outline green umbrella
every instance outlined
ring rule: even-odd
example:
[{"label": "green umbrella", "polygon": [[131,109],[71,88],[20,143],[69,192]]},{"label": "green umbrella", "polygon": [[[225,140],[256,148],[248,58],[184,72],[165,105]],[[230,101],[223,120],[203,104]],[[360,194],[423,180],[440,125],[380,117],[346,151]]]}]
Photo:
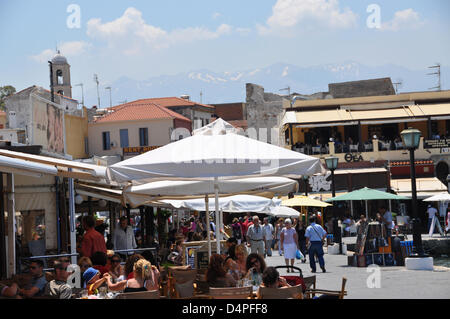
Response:
[{"label": "green umbrella", "polygon": [[364,188],[342,195],[326,200],[326,202],[333,201],[345,201],[362,200],[366,200],[366,217],[368,217],[367,201],[370,200],[409,200],[410,198],[393,194],[364,187]]}]

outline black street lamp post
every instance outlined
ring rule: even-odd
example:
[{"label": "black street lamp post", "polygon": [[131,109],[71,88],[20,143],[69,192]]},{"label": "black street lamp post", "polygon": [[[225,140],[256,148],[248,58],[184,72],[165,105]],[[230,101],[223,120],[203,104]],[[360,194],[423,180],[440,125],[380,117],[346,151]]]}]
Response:
[{"label": "black street lamp post", "polygon": [[410,153],[410,164],[411,180],[412,202],[412,213],[413,217],[412,221],[413,225],[413,243],[416,248],[417,255],[412,257],[426,257],[423,248],[420,227],[420,219],[418,218],[417,201],[416,179],[414,151],[418,148],[420,140],[421,134],[419,130],[411,128],[402,131],[401,136],[406,149],[408,149]]},{"label": "black street lamp post", "polygon": [[[330,156],[330,157],[325,158],[326,167],[331,171],[332,185],[331,184],[332,191],[332,195],[333,199],[336,195],[335,194],[335,182],[334,173],[335,169],[337,169],[339,158],[334,156]],[[339,243],[339,253],[342,254],[342,242],[341,233],[338,224],[338,217],[335,208],[333,204],[333,214],[334,218],[333,225],[333,235],[335,239],[335,242]]]}]

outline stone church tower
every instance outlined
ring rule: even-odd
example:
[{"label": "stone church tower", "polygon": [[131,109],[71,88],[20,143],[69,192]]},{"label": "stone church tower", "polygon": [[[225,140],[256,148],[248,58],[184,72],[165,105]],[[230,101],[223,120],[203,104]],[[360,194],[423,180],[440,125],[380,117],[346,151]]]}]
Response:
[{"label": "stone church tower", "polygon": [[64,56],[60,54],[59,49],[56,54],[51,60],[53,67],[53,75],[52,73],[54,88],[54,92],[71,98],[72,96],[71,88],[70,71],[70,66],[67,61],[67,60]]}]

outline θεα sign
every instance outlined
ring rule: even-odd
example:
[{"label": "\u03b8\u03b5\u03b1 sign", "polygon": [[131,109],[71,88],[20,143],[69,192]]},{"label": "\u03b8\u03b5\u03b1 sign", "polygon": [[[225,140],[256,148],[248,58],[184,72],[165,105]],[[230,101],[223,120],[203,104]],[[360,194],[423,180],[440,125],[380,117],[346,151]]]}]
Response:
[{"label": "\u03b8\u03b5\u03b1 sign", "polygon": [[361,154],[359,153],[347,153],[345,156],[346,163],[347,162],[356,162],[363,161],[363,158]]}]

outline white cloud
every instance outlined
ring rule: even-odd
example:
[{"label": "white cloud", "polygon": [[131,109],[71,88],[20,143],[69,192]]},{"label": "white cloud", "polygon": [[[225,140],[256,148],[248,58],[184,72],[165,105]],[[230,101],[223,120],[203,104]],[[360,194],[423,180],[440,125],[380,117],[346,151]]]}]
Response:
[{"label": "white cloud", "polygon": [[[58,49],[63,56],[69,57],[78,56],[86,52],[86,51],[90,45],[86,42],[82,41],[73,41],[69,42],[64,42],[58,45]],[[55,50],[51,49],[45,49],[40,53],[36,55],[31,56],[32,59],[40,63],[46,63],[56,54]]]},{"label": "white cloud", "polygon": [[411,8],[400,11],[397,11],[394,16],[392,20],[382,24],[381,26],[381,30],[388,31],[398,31],[404,29],[416,29],[422,26],[424,23],[420,18],[418,13]]},{"label": "white cloud", "polygon": [[167,31],[155,26],[146,23],[142,16],[142,12],[132,7],[126,9],[123,15],[115,20],[104,23],[98,18],[89,20],[87,24],[87,35],[95,39],[101,39],[106,41],[110,47],[122,48],[123,53],[131,55],[140,53],[145,47],[156,49],[167,48],[174,45],[182,43],[190,43],[198,41],[215,39],[232,33],[233,28],[226,24],[222,24],[215,30],[210,30],[204,27],[193,27],[181,28],[171,31]]},{"label": "white cloud", "polygon": [[339,6],[338,0],[278,0],[272,9],[272,14],[267,20],[267,25],[257,25],[257,29],[260,34],[281,33],[288,29],[300,25],[307,27],[336,29],[341,28],[349,28],[356,25],[357,15],[348,8],[342,9]]}]

